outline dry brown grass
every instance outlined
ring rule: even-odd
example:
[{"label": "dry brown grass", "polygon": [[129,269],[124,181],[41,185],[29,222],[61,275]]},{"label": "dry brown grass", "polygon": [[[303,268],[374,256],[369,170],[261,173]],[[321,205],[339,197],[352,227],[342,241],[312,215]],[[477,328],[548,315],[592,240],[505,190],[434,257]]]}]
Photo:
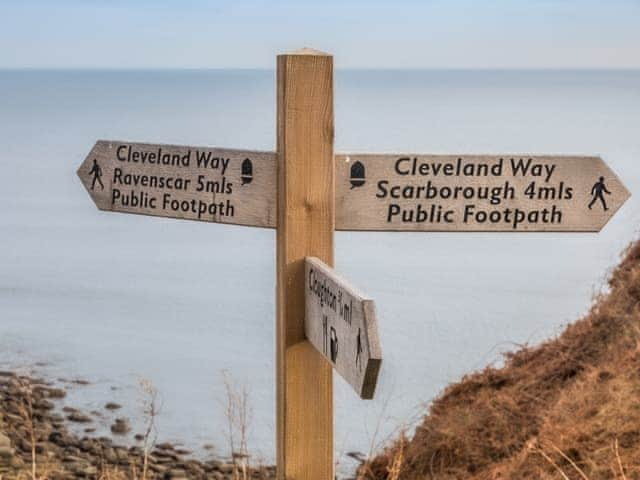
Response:
[{"label": "dry brown grass", "polygon": [[16,378],[17,383],[20,394],[20,399],[17,405],[18,412],[21,418],[27,434],[30,450],[30,462],[22,471],[17,473],[16,480],[49,480],[52,476],[59,475],[62,470],[61,466],[44,452],[39,456],[37,452],[39,434],[36,416],[34,412],[34,404],[35,400],[34,391],[34,386],[31,379],[31,372],[27,369],[20,369]]},{"label": "dry brown grass", "polygon": [[395,450],[393,455],[390,460],[389,465],[387,468],[387,476],[388,480],[399,480],[405,460],[405,450],[407,442],[405,434],[403,432],[397,442]]},{"label": "dry brown grass", "polygon": [[227,420],[227,440],[230,451],[232,464],[234,468],[233,475],[234,480],[248,480],[251,471],[249,450],[248,445],[248,435],[252,412],[248,389],[246,385],[240,386],[235,383],[228,371],[223,371],[222,375],[226,393],[224,406],[225,410],[225,416]]},{"label": "dry brown grass", "polygon": [[[19,413],[23,421],[28,434],[31,450],[31,476],[32,480],[38,480],[38,465],[36,451],[36,429],[34,421],[34,411],[33,406],[34,398],[32,385],[28,375],[19,375],[17,379],[22,401],[18,405]],[[39,477],[43,480],[45,480],[45,477]]]},{"label": "dry brown grass", "polygon": [[110,466],[105,464],[102,468],[98,477],[98,480],[130,480],[132,477],[129,476],[118,467]]},{"label": "dry brown grass", "polygon": [[597,298],[589,314],[567,328],[562,335],[535,348],[527,347],[508,355],[503,369],[490,368],[467,376],[458,383],[450,386],[433,403],[411,440],[405,445],[402,438],[371,462],[366,478],[387,480],[396,470],[393,466],[400,450],[404,459],[399,479],[468,479],[472,480],[561,478],[567,480],[640,480],[640,242],[629,248],[624,259],[611,276],[609,293]]},{"label": "dry brown grass", "polygon": [[[396,437],[395,443],[400,447],[395,450],[390,462],[397,465],[391,471],[387,471],[389,478],[393,475],[399,475],[404,461],[404,447],[407,442],[407,432],[410,428],[409,425],[415,425],[417,418],[409,419],[403,422],[398,422],[397,418],[389,418],[386,413],[392,396],[391,395],[382,403],[382,407],[376,418],[377,418],[370,438],[369,449],[366,455],[352,456],[359,460],[361,464],[357,467],[355,480],[366,480],[373,477],[375,473],[373,469],[376,465],[376,460],[379,453],[384,451],[386,446],[393,443]],[[395,426],[390,432],[382,436],[381,433],[388,422],[392,422]],[[403,460],[398,464],[399,459]]]},{"label": "dry brown grass", "polygon": [[158,402],[158,391],[150,380],[142,379],[139,384],[144,396],[143,403],[143,416],[146,425],[143,437],[143,443],[142,450],[143,454],[142,463],[141,480],[147,480],[149,473],[149,456],[156,444],[157,438],[156,419],[160,412],[160,408]]}]

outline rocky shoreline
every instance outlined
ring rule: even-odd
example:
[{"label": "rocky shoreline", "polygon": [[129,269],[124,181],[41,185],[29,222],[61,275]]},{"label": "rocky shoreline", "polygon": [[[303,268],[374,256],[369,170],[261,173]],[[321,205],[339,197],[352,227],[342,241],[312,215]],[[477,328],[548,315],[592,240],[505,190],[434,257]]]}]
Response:
[{"label": "rocky shoreline", "polygon": [[[143,434],[135,437],[139,444],[130,447],[118,445],[109,437],[91,437],[92,428],[85,429],[85,437],[72,433],[68,427],[68,422],[89,423],[91,417],[77,409],[63,404],[67,391],[55,387],[43,380],[17,374],[13,372],[0,372],[0,480],[32,478],[35,467],[35,478],[51,480],[78,478],[102,480],[151,479],[184,480],[189,479],[242,480],[275,478],[275,467],[252,468],[243,472],[238,462],[219,459],[201,460],[190,458],[189,452],[168,443],[164,443],[145,447]],[[112,428],[113,433],[129,429],[126,419],[117,419]],[[106,409],[118,409],[117,404],[106,404]]]}]

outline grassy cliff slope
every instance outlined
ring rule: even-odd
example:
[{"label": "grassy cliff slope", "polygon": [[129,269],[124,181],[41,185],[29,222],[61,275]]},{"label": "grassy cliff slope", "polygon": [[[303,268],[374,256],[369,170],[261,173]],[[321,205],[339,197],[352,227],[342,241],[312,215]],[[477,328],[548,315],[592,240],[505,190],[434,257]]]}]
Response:
[{"label": "grassy cliff slope", "polygon": [[611,276],[609,293],[599,298],[586,316],[570,326],[558,337],[533,348],[526,348],[508,355],[504,368],[490,368],[466,376],[458,383],[451,385],[434,401],[412,439],[400,438],[384,452],[361,467],[360,476],[371,479],[483,479],[561,479],[565,480],[640,479],[640,241],[630,247],[624,259]]}]

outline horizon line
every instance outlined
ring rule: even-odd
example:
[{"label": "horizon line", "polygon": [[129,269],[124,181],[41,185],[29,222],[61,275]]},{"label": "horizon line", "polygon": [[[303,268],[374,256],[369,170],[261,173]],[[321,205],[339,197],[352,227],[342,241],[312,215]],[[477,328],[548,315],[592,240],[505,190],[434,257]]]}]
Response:
[{"label": "horizon line", "polygon": [[[463,72],[480,71],[524,72],[528,71],[569,72],[640,72],[640,67],[536,67],[431,67],[343,67],[335,68],[335,71],[397,71],[401,72],[430,71],[459,71]],[[4,72],[13,71],[63,71],[130,72],[194,71],[254,71],[275,72],[277,68],[267,67],[158,67],[153,66],[145,67],[90,66],[0,66],[0,71]]]}]

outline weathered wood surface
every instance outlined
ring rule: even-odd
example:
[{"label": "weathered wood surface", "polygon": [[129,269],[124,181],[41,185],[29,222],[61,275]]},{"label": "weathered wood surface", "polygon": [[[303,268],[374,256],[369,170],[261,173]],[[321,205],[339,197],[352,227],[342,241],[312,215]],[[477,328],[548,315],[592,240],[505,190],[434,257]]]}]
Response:
[{"label": "weathered wood surface", "polygon": [[308,257],[305,262],[305,330],[307,338],[311,343],[330,363],[336,370],[354,389],[364,399],[372,399],[374,395],[382,359],[374,301],[364,295],[337,274],[328,265],[316,258]]},{"label": "weathered wood surface", "polygon": [[[631,194],[600,157],[507,155],[440,155],[340,154],[335,156],[336,182],[336,230],[409,231],[578,232],[599,232]],[[78,174],[97,206],[103,210],[272,228],[276,228],[276,153],[111,141],[98,141],[79,169]]]},{"label": "weathered wood surface", "polygon": [[336,230],[411,231],[579,232],[599,232],[631,194],[600,157],[509,155],[486,155],[342,154],[336,156]]},{"label": "weathered wood surface", "polygon": [[277,75],[278,224],[277,237],[277,452],[278,478],[282,480],[334,480],[333,439],[333,397],[332,368],[304,337],[304,257],[315,256],[329,264],[333,264],[333,237],[335,208],[333,143],[334,127],[333,100],[333,57],[318,52],[306,50],[292,54],[278,56]]},{"label": "weathered wood surface", "polygon": [[276,165],[274,153],[217,148],[165,145],[103,140],[97,142],[78,170],[78,175],[97,206],[102,210],[222,223],[274,228],[276,224]]}]

